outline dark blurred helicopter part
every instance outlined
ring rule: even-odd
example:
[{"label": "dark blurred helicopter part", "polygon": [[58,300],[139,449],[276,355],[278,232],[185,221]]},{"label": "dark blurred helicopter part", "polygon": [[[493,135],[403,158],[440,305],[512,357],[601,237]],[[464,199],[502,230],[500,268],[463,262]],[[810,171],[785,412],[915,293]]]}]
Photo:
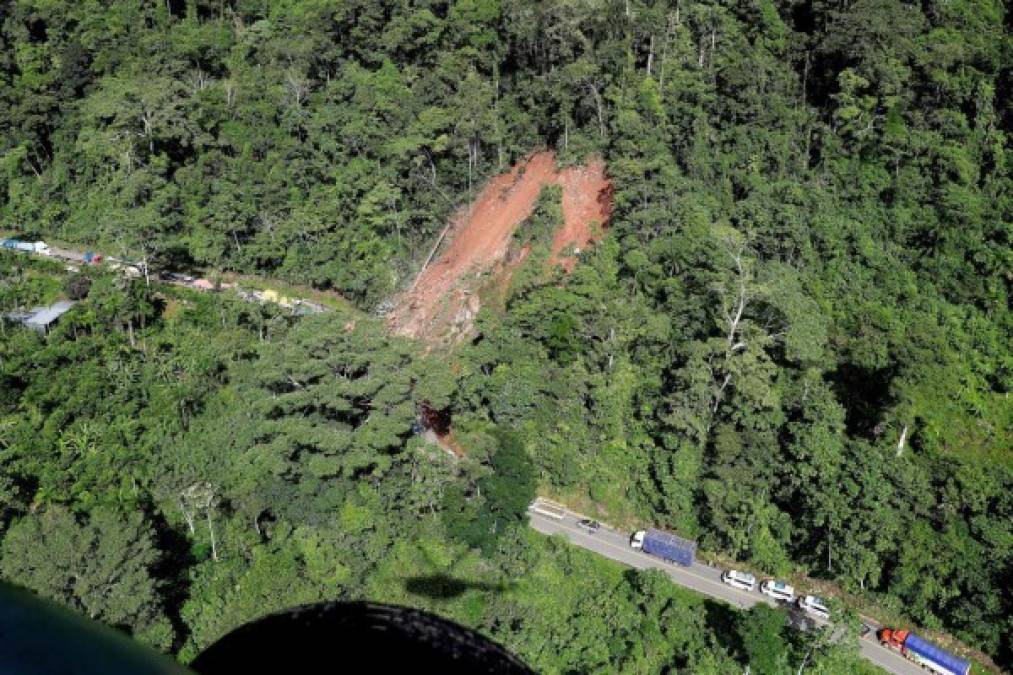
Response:
[{"label": "dark blurred helicopter part", "polygon": [[29,591],[0,583],[0,673],[24,675],[185,675],[191,672],[172,660],[132,640],[128,636],[36,596]]},{"label": "dark blurred helicopter part", "polygon": [[472,675],[483,673],[529,675],[533,672],[509,652],[474,631],[422,611],[403,607],[361,602],[346,603],[332,602],[301,607],[269,616],[235,630],[204,651],[191,665],[200,675],[300,673],[304,674],[409,672]]},{"label": "dark blurred helicopter part", "polygon": [[189,669],[110,628],[40,598],[25,590],[0,583],[0,673],[24,675],[194,675],[257,674],[272,675],[331,673],[437,672],[445,675],[485,673],[511,675],[529,675],[533,672],[506,650],[476,632],[416,609],[362,602],[331,602],[304,606],[268,616],[238,628],[201,653]]}]

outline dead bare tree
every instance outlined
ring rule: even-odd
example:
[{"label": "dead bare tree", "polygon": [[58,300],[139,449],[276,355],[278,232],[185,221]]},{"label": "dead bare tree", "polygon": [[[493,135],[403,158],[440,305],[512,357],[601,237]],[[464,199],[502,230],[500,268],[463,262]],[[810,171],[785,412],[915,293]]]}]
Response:
[{"label": "dead bare tree", "polygon": [[604,111],[604,106],[601,94],[597,86],[593,83],[589,82],[587,86],[594,99],[596,108],[600,137],[605,138],[606,133]]},{"label": "dead bare tree", "polygon": [[220,501],[217,492],[211,483],[204,481],[193,484],[181,491],[179,495],[179,503],[191,533],[195,534],[195,527],[194,523],[196,514],[203,510],[207,523],[211,542],[212,558],[215,562],[219,561],[216,538],[213,525],[212,514]]},{"label": "dead bare tree", "polygon": [[199,67],[198,67],[188,74],[186,81],[191,96],[195,96],[199,93],[209,88],[214,85],[215,80],[212,78]]},{"label": "dead bare tree", "polygon": [[296,108],[302,108],[310,92],[310,83],[302,74],[293,69],[286,70],[285,83],[285,87],[286,93],[292,106]]},{"label": "dead bare tree", "polygon": [[743,342],[737,341],[743,317],[747,307],[754,297],[748,244],[740,234],[733,231],[719,237],[719,245],[723,252],[731,260],[735,277],[732,288],[727,288],[722,284],[718,284],[721,300],[721,313],[726,325],[726,337],[729,352],[732,353],[746,346]]},{"label": "dead bare tree", "polygon": [[899,458],[902,454],[905,447],[907,437],[909,429],[908,425],[905,425],[900,436],[897,446],[895,456]]},{"label": "dead bare tree", "polygon": [[[713,287],[720,300],[720,315],[723,321],[726,344],[724,358],[725,365],[738,353],[747,348],[747,343],[742,337],[741,332],[744,316],[751,301],[755,299],[755,287],[749,246],[746,238],[736,231],[729,229],[718,236],[718,245],[722,253],[730,260],[733,279],[729,282],[722,281],[715,283]],[[732,382],[732,372],[725,367],[724,376],[714,395],[711,412],[716,413],[727,388]]]}]

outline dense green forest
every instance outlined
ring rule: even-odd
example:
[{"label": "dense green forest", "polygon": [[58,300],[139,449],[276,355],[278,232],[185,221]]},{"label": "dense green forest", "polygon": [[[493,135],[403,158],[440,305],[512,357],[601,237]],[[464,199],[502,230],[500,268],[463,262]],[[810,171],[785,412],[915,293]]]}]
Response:
[{"label": "dense green forest", "polygon": [[[74,242],[164,268],[266,274],[345,295],[361,309],[302,319],[226,296],[203,296],[93,271],[70,277],[57,265],[0,257],[0,310],[88,292],[48,338],[7,324],[0,337],[0,573],[186,660],[230,629],[267,611],[324,598],[367,598],[426,607],[487,633],[544,672],[727,672],[782,673],[806,660],[811,671],[842,674],[861,668],[850,646],[788,631],[779,612],[725,610],[675,588],[654,574],[629,572],[525,530],[523,508],[536,492],[552,493],[622,523],[649,523],[700,539],[702,548],[767,573],[818,578],[911,623],[951,634],[1009,669],[1013,664],[1013,411],[1010,405],[1013,180],[1006,154],[1013,123],[1013,60],[1008,7],[994,0],[693,1],[593,0],[406,2],[303,0],[0,1],[0,229],[29,238]],[[545,233],[558,217],[558,192],[548,191],[521,236],[535,249],[502,299],[480,313],[476,338],[453,352],[432,351],[389,335],[374,315],[413,277],[447,218],[490,177],[543,146],[568,163],[602,155],[616,189],[609,233],[569,275],[543,272]],[[420,403],[448,411],[466,459],[454,459],[412,432]]]}]

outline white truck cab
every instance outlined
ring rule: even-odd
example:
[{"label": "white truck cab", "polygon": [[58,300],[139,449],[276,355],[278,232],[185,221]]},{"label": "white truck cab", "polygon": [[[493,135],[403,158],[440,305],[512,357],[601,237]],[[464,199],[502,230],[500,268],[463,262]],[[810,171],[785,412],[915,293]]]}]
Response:
[{"label": "white truck cab", "polygon": [[631,548],[639,550],[643,548],[644,537],[646,536],[646,531],[641,530],[633,533],[630,540],[630,544]]},{"label": "white truck cab", "polygon": [[761,593],[780,601],[790,603],[794,602],[795,598],[794,588],[790,585],[784,582],[771,579],[767,579],[760,586]]},{"label": "white truck cab", "polygon": [[742,590],[751,591],[755,588],[756,582],[754,575],[736,570],[730,570],[722,573],[721,580],[726,584]]},{"label": "white truck cab", "polygon": [[798,607],[811,615],[828,621],[830,617],[830,611],[826,604],[825,600],[817,596],[807,595],[798,599]]}]

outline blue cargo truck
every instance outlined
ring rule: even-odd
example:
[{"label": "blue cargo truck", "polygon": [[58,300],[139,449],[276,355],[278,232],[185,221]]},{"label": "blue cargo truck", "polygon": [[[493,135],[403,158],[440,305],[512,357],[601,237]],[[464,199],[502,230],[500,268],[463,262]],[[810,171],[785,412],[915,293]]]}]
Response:
[{"label": "blue cargo truck", "polygon": [[635,532],[630,541],[630,546],[635,549],[641,549],[650,554],[684,566],[692,566],[697,546],[696,542],[659,530],[650,529]]},{"label": "blue cargo truck", "polygon": [[907,658],[940,675],[968,675],[971,665],[969,661],[960,658],[934,645],[928,641],[909,631],[889,628],[883,628],[876,634],[883,645],[897,650]]}]

